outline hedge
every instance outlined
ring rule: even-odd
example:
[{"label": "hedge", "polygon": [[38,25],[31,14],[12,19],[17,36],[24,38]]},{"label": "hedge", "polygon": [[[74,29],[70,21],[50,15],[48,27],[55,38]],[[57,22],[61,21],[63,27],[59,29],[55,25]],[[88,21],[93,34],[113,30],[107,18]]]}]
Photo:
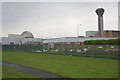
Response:
[{"label": "hedge", "polygon": [[108,40],[87,40],[83,42],[87,45],[120,45],[120,39],[110,39]]}]

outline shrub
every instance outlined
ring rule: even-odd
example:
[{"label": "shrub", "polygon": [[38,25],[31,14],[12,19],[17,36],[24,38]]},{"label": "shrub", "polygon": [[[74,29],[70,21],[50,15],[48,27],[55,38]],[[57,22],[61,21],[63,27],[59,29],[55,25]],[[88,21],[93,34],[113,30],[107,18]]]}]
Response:
[{"label": "shrub", "polygon": [[108,40],[87,40],[83,42],[87,45],[120,45],[120,39],[110,39]]}]

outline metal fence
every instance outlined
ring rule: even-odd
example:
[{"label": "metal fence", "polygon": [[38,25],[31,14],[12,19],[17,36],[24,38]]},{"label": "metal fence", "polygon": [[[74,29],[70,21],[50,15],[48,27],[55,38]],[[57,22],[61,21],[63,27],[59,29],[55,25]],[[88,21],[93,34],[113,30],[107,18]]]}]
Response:
[{"label": "metal fence", "polygon": [[54,54],[59,54],[73,56],[77,56],[92,57],[103,58],[107,58],[118,59],[119,55],[118,53],[120,52],[119,49],[119,45],[79,45],[73,44],[69,45],[62,44],[58,45],[54,45],[54,48],[48,50],[50,51],[47,51],[46,47],[47,49],[48,45],[44,45],[43,50],[45,51],[43,52]]},{"label": "metal fence", "polygon": [[8,50],[17,51],[21,51],[34,52],[38,50],[41,50],[42,52],[42,45],[36,45],[27,44],[23,45],[2,45],[2,50]]},{"label": "metal fence", "polygon": [[70,44],[72,45],[64,44],[45,44],[47,45],[43,44],[39,44],[38,46],[38,44],[34,45],[28,44],[26,45],[2,45],[2,50],[7,50],[22,51],[33,52],[37,53],[50,54],[62,55],[75,56],[91,57],[104,58],[118,59],[120,50],[119,49],[120,45],[84,45]]}]

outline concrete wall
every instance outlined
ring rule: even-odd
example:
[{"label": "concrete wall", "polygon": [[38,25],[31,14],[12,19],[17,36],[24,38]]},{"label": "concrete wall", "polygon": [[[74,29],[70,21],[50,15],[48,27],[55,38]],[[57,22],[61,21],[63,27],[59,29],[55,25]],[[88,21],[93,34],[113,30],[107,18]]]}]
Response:
[{"label": "concrete wall", "polygon": [[86,31],[86,37],[96,37],[98,35],[98,31]]},{"label": "concrete wall", "polygon": [[23,36],[15,34],[8,34],[8,37],[11,38],[23,38]]}]

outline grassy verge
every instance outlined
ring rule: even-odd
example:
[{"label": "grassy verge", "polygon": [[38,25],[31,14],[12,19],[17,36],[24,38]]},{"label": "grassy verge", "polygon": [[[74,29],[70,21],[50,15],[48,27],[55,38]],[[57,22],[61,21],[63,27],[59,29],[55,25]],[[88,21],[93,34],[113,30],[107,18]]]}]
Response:
[{"label": "grassy verge", "polygon": [[7,51],[3,51],[3,61],[6,61],[10,62],[24,65],[39,69],[40,69],[51,72],[62,75],[67,77],[76,78],[117,78],[118,76],[118,61],[116,60],[109,59],[93,58],[84,57],[68,56],[59,55],[43,54],[32,53],[24,52],[19,52]]},{"label": "grassy verge", "polygon": [[36,77],[26,73],[19,71],[9,67],[3,66],[2,69],[3,70],[2,73],[2,78],[36,78]]}]

